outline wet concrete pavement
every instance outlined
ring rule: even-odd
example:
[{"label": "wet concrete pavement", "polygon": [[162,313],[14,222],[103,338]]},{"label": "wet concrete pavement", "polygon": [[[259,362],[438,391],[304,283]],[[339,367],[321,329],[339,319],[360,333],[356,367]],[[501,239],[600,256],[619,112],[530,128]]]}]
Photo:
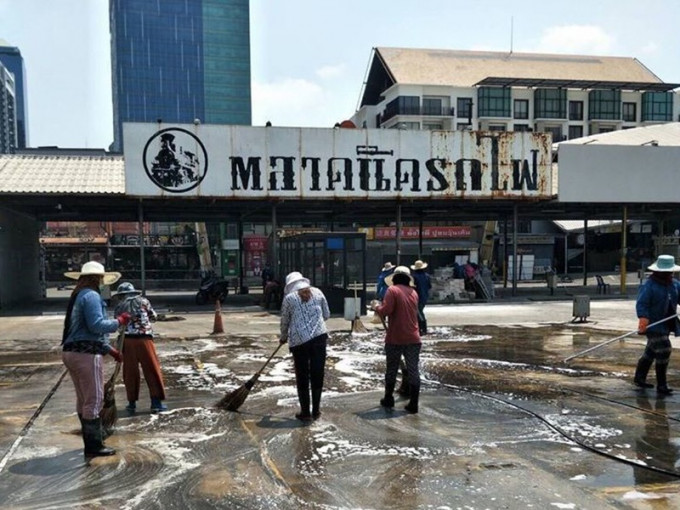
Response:
[{"label": "wet concrete pavement", "polygon": [[[124,414],[125,394],[122,384],[116,389],[119,414],[116,432],[106,443],[118,449],[118,455],[84,463],[72,385],[68,376],[58,385],[63,369],[58,346],[65,300],[57,297],[25,315],[4,313],[0,318],[0,508],[317,508],[321,509],[646,508],[680,508],[680,396],[657,398],[654,391],[636,391],[629,382],[645,341],[637,334],[564,364],[565,357],[636,328],[634,300],[620,296],[610,299],[592,298],[589,321],[572,323],[572,301],[528,297],[485,304],[435,305],[426,308],[431,333],[424,338],[422,357],[423,390],[419,415],[406,415],[401,399],[392,413],[379,407],[384,367],[381,327],[362,317],[369,334],[350,333],[350,323],[336,316],[329,321],[331,334],[321,418],[306,427],[293,418],[297,409],[291,356],[282,348],[237,413],[214,409],[215,402],[253,375],[277,345],[278,316],[259,308],[251,297],[228,301],[222,313],[226,334],[212,335],[215,311],[196,307],[183,295],[151,294],[152,303],[167,319],[156,323],[157,347],[167,385],[169,413],[149,414],[147,388],[142,384],[141,411],[131,418]],[[669,378],[671,385],[680,379],[677,365],[672,357]],[[107,375],[114,363],[107,359]]]}]

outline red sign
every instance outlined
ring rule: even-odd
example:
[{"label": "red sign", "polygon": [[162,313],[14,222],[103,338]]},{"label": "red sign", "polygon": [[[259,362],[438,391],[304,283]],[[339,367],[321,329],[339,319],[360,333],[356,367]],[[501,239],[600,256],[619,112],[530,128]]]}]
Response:
[{"label": "red sign", "polygon": [[249,237],[243,237],[244,251],[254,251],[263,252],[267,251],[267,242],[268,238],[263,236],[253,236]]},{"label": "red sign", "polygon": [[[470,226],[428,226],[423,228],[422,233],[422,237],[427,239],[442,238],[448,239],[459,238],[470,238],[471,230]],[[394,239],[397,234],[396,227],[377,227],[375,230],[375,239]],[[419,227],[402,227],[401,234],[401,239],[419,239]]]}]

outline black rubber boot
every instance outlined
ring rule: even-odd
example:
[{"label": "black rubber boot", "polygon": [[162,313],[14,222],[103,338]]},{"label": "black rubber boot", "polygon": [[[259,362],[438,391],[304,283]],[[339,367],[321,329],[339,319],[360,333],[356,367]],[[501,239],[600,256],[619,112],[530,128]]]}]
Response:
[{"label": "black rubber boot", "polygon": [[657,394],[662,395],[669,395],[673,393],[673,390],[668,387],[667,382],[667,373],[668,365],[666,364],[660,365],[656,364],[655,368],[656,372],[657,382]]},{"label": "black rubber boot", "polygon": [[312,416],[310,412],[310,396],[309,389],[302,390],[301,388],[298,388],[298,396],[300,404],[300,412],[294,416],[299,420],[305,422],[312,421]]},{"label": "black rubber boot", "polygon": [[92,420],[82,419],[83,426],[82,429],[83,433],[84,447],[85,445],[84,452],[85,457],[109,456],[117,453],[114,449],[104,446],[103,441],[101,418],[97,418]]},{"label": "black rubber boot", "polygon": [[405,363],[402,358],[400,365],[402,376],[401,382],[399,387],[396,392],[401,396],[408,397],[410,393],[410,389],[408,381],[408,371]]},{"label": "black rubber boot", "polygon": [[380,401],[380,406],[387,408],[393,408],[395,403],[393,395],[395,383],[385,384],[385,393],[384,397]]},{"label": "black rubber boot", "polygon": [[317,419],[321,416],[320,407],[320,403],[322,392],[322,388],[317,389],[312,389],[312,417],[315,421]]},{"label": "black rubber boot", "polygon": [[410,392],[410,399],[409,403],[405,406],[405,410],[410,413],[414,414],[418,413],[420,385],[411,385]]},{"label": "black rubber boot", "polygon": [[639,359],[635,373],[634,380],[635,385],[641,388],[653,388],[654,385],[646,382],[647,375],[650,369],[653,362],[653,359],[648,358],[644,356]]}]

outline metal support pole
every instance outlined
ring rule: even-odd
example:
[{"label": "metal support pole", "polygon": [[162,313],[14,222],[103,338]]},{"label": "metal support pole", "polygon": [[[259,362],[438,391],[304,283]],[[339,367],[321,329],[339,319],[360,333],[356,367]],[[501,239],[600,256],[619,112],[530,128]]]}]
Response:
[{"label": "metal support pole", "polygon": [[622,231],[622,245],[621,249],[620,270],[620,290],[621,294],[625,294],[626,290],[627,270],[627,224],[627,206],[623,206]]},{"label": "metal support pole", "polygon": [[508,245],[509,241],[508,232],[508,219],[507,214],[504,218],[504,228],[503,259],[502,271],[503,283],[503,287],[507,289],[508,281]]},{"label": "metal support pole", "polygon": [[244,248],[243,237],[243,224],[242,217],[239,217],[237,225],[238,238],[239,246],[239,275],[238,279],[239,285],[239,293],[243,292],[244,266],[244,253],[243,246]]},{"label": "metal support pole", "polygon": [[138,226],[139,236],[140,258],[140,283],[142,295],[146,295],[145,252],[144,234],[143,223],[144,225],[143,206],[142,199],[140,199],[138,203]]},{"label": "metal support pole", "polygon": [[401,213],[401,205],[402,204],[398,203],[396,213],[396,264],[397,266],[401,265],[401,232],[402,228]]},{"label": "metal support pole", "polygon": [[423,220],[421,215],[419,222],[419,242],[418,259],[422,260],[423,256]]},{"label": "metal support pole", "polygon": [[279,253],[279,241],[277,233],[278,229],[277,220],[277,205],[273,203],[272,210],[272,256],[273,258],[272,265],[275,276],[280,282],[282,276],[280,272],[281,268],[280,266]]},{"label": "metal support pole", "polygon": [[663,239],[665,234],[664,231],[664,221],[660,218],[657,223],[658,227],[658,234],[656,246],[656,253],[655,255],[658,259],[658,256],[664,253],[664,244]]},{"label": "metal support pole", "polygon": [[518,207],[516,203],[513,206],[513,263],[512,286],[512,295],[513,297],[517,295],[517,279],[518,271],[517,267],[518,263]]},{"label": "metal support pole", "polygon": [[587,241],[588,225],[588,221],[586,218],[584,221],[583,245],[583,254],[582,258],[583,266],[583,286],[587,286]]}]

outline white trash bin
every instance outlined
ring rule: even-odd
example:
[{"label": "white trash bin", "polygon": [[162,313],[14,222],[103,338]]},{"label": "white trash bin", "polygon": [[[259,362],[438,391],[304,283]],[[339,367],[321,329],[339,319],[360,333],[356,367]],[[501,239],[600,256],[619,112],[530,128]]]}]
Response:
[{"label": "white trash bin", "polygon": [[578,296],[574,296],[573,301],[573,317],[572,322],[576,321],[577,318],[581,322],[585,322],[590,315],[590,300],[589,296],[585,295]]}]

